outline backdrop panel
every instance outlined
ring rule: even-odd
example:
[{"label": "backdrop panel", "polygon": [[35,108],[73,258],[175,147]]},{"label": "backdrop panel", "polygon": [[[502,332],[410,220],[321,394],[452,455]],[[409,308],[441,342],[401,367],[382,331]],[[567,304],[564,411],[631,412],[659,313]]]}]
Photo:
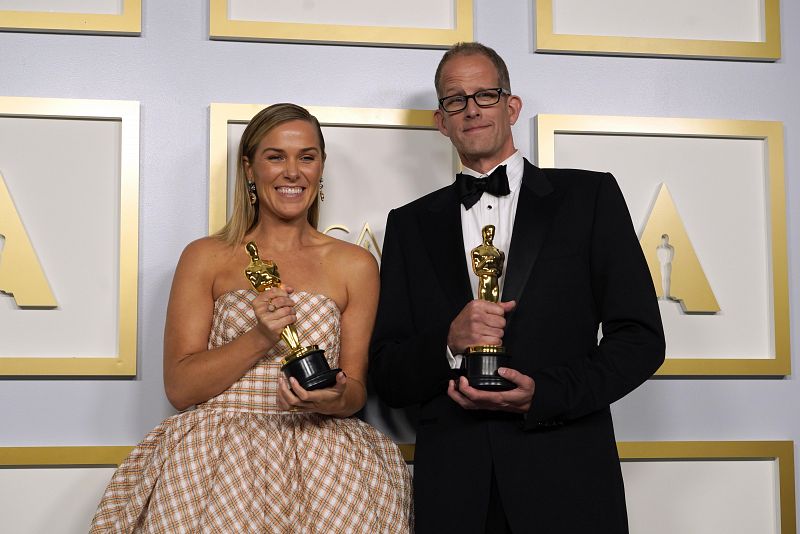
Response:
[{"label": "backdrop panel", "polygon": [[473,13],[472,0],[411,0],[399,3],[388,0],[342,0],[335,2],[297,2],[290,0],[209,0],[210,12],[210,37],[216,39],[341,43],[367,45],[390,45],[420,47],[446,47],[456,42],[472,40]]},{"label": "backdrop panel", "polygon": [[141,33],[141,0],[0,0],[0,31],[25,31],[137,35]]},{"label": "backdrop panel", "polygon": [[674,0],[667,2],[656,0],[613,0],[601,2],[590,0],[536,0],[536,51],[543,52],[718,58],[723,59],[773,60],[780,59],[780,15],[779,0]]},{"label": "backdrop panel", "polygon": [[795,509],[793,441],[719,442],[618,442],[624,480],[631,534],[673,534],[677,532],[701,532],[705,534],[779,534],[795,534]]},{"label": "backdrop panel", "polygon": [[[0,97],[0,229],[5,238],[0,257],[0,322],[3,326],[3,342],[0,351],[0,375],[135,375],[136,369],[138,226],[139,104],[127,101],[75,100]],[[49,287],[52,298],[39,300],[37,291]]]},{"label": "backdrop panel", "polygon": [[[622,189],[654,278],[667,338],[667,359],[659,375],[785,375],[790,373],[790,360],[785,197],[783,179],[783,149],[782,124],[774,122],[618,117],[541,115],[536,118],[538,162],[543,166],[586,168],[614,173]],[[689,299],[702,292],[714,296],[719,308],[688,309]],[[685,277],[684,292],[664,294],[663,286],[670,280],[676,282]],[[679,233],[683,234],[680,245],[668,244]],[[646,238],[648,234],[667,238],[660,243]],[[660,248],[670,249],[665,259]]]}]

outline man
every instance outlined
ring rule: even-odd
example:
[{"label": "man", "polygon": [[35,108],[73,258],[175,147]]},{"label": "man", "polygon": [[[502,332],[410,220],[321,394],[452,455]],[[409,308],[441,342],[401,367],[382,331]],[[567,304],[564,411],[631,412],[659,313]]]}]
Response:
[{"label": "man", "polygon": [[[523,159],[514,146],[511,128],[520,116],[522,101],[512,93],[505,63],[493,50],[478,43],[458,43],[442,57],[434,80],[440,104],[434,115],[439,131],[453,142],[464,168],[455,183],[389,213],[382,258],[380,303],[371,348],[371,378],[381,398],[391,406],[420,405],[414,468],[416,533],[627,533],[624,492],[609,406],[645,381],[664,361],[664,337],[652,281],[619,188],[611,174],[574,170],[539,169]],[[503,345],[511,358],[511,365],[498,373],[516,386],[508,391],[482,391],[471,387],[458,370],[466,346]],[[507,253],[499,303],[476,299],[477,279],[471,271],[470,250],[481,243],[481,229],[488,224],[495,225],[494,245]],[[604,334],[598,343],[598,325]]]}]

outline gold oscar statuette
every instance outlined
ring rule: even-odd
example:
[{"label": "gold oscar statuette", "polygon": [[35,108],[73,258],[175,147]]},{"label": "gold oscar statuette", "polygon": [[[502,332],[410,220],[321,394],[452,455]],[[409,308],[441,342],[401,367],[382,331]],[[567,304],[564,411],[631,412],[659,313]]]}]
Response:
[{"label": "gold oscar statuette", "polygon": [[[471,386],[477,389],[493,391],[505,391],[515,388],[514,384],[500,376],[497,372],[498,368],[508,366],[510,358],[502,345],[480,345],[467,347],[464,354],[464,372]],[[498,282],[503,273],[505,254],[493,244],[495,229],[494,225],[485,225],[482,230],[482,243],[471,250],[472,269],[478,278],[477,294],[479,299],[495,303],[499,302],[500,295]]]},{"label": "gold oscar statuette", "polygon": [[[319,389],[335,385],[336,376],[341,369],[331,369],[324,355],[324,350],[315,345],[301,346],[295,324],[289,324],[281,331],[281,338],[289,348],[289,353],[282,361],[281,371],[288,377],[294,377],[304,389],[309,390]],[[256,242],[251,241],[246,244],[246,248],[251,260],[245,271],[246,277],[254,289],[260,293],[271,287],[280,287],[281,281],[277,266],[272,260],[261,260]]]}]

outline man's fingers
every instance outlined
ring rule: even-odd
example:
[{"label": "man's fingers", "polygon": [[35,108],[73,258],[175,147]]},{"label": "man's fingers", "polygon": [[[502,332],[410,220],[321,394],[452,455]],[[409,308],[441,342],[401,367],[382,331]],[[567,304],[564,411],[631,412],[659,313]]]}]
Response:
[{"label": "man's fingers", "polygon": [[511,300],[513,301],[502,302],[498,303],[503,309],[505,313],[507,313],[511,311],[515,308],[517,303],[516,302],[516,301]]},{"label": "man's fingers", "polygon": [[455,380],[450,380],[448,384],[448,396],[463,408],[466,409],[474,409],[475,407],[473,403],[463,395],[460,392],[455,386]]},{"label": "man's fingers", "polygon": [[521,388],[528,389],[532,389],[534,382],[532,378],[512,368],[500,367],[498,370],[498,374]]}]

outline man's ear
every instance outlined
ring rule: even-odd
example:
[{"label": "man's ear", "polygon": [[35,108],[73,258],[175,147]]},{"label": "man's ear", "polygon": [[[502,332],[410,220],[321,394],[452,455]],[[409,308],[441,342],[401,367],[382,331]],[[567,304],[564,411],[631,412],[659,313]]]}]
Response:
[{"label": "man's ear", "polygon": [[434,117],[436,124],[437,128],[441,134],[449,138],[449,132],[445,123],[445,118],[443,113],[441,109],[437,108],[434,112]]},{"label": "man's ear", "polygon": [[510,124],[513,125],[515,124],[519,117],[522,109],[523,103],[520,97],[514,95],[510,95],[507,100],[507,105],[509,114]]}]

